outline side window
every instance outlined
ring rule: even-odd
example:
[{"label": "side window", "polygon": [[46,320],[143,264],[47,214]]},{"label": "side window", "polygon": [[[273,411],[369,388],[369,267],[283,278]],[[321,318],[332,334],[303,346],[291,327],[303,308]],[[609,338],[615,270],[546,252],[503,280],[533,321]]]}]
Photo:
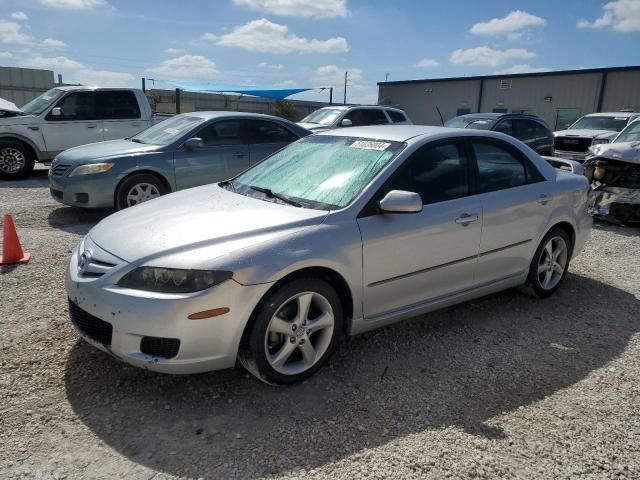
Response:
[{"label": "side window", "polygon": [[549,128],[542,124],[538,122],[533,122],[535,126],[535,134],[537,138],[549,138],[553,135]]},{"label": "side window", "polygon": [[411,155],[392,178],[385,188],[386,192],[393,190],[402,190],[414,192],[420,194],[425,205],[449,200],[469,195],[468,162],[462,143],[447,143],[434,146],[426,146]]},{"label": "side window", "polygon": [[498,122],[493,129],[494,131],[503,133],[507,135],[514,136],[513,126],[512,124],[512,120],[503,120],[499,122]]},{"label": "side window", "polygon": [[526,175],[524,161],[521,155],[515,154],[511,149],[496,142],[489,143],[474,141],[472,144],[477,163],[479,180],[479,188],[481,193],[490,192],[520,186],[526,184]]},{"label": "side window", "polygon": [[78,92],[71,93],[59,101],[55,106],[61,108],[61,115],[54,117],[50,112],[45,119],[49,121],[97,120],[98,118],[96,107],[96,96],[95,92]]},{"label": "side window", "polygon": [[284,127],[274,122],[264,121],[249,121],[252,143],[256,144],[271,143],[290,143],[298,139],[298,137]]},{"label": "side window", "polygon": [[527,180],[528,184],[541,182],[542,181],[546,181],[544,177],[539,171],[532,163],[529,159],[525,159],[525,164]]},{"label": "side window", "polygon": [[98,100],[99,108],[102,118],[107,119],[137,119],[141,116],[137,99],[133,91],[123,91],[114,90],[112,91],[102,91],[98,92]]},{"label": "side window", "polygon": [[402,122],[406,122],[406,117],[400,112],[393,110],[386,110],[387,113],[391,119],[394,123]]},{"label": "side window", "polygon": [[347,114],[344,118],[351,120],[354,126],[361,126],[374,125],[387,124],[388,122],[386,117],[382,111],[378,109],[354,109]]},{"label": "side window", "polygon": [[241,130],[242,122],[237,120],[225,120],[210,124],[201,129],[195,136],[201,138],[207,147],[236,145],[243,144],[242,134]]},{"label": "side window", "polygon": [[532,140],[537,138],[536,132],[536,128],[537,122],[529,120],[523,119],[517,119],[512,122],[514,123],[515,137],[522,141]]}]

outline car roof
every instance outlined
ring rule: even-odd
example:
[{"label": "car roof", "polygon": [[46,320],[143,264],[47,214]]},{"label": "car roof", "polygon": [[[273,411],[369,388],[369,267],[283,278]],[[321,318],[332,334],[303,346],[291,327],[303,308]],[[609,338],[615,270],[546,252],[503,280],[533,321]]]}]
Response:
[{"label": "car roof", "polygon": [[640,115],[640,113],[636,112],[599,112],[597,113],[593,113],[585,115],[585,117],[623,117],[628,118],[632,116],[636,116]]},{"label": "car roof", "polygon": [[431,137],[440,137],[448,133],[454,136],[484,136],[498,138],[504,138],[504,135],[495,132],[431,126],[411,125],[377,125],[375,126],[369,126],[353,127],[324,131],[315,134],[315,135],[330,136],[353,137],[374,140],[383,140],[401,142],[405,142],[418,137],[422,138]]},{"label": "car roof", "polygon": [[405,111],[397,107],[388,106],[384,105],[328,105],[319,109],[319,110],[326,109],[333,109],[346,111],[347,110],[356,108],[383,109],[393,110],[401,112]]},{"label": "car roof", "polygon": [[484,113],[480,112],[478,113],[472,113],[461,115],[455,118],[481,119],[494,119],[494,120],[505,117],[525,117],[538,120],[541,120],[541,118],[534,114],[526,113],[504,113],[486,112]]},{"label": "car roof", "polygon": [[224,111],[196,111],[194,112],[185,112],[181,115],[185,115],[202,118],[207,120],[219,118],[247,118],[254,119],[273,120],[288,123],[293,123],[283,118],[270,115],[246,112]]}]

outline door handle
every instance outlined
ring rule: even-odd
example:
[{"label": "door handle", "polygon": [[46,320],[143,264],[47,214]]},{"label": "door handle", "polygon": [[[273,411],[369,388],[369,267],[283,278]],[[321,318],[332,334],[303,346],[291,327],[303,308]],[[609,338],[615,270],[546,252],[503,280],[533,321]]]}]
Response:
[{"label": "door handle", "polygon": [[545,194],[541,194],[539,197],[539,200],[538,200],[540,204],[545,205],[547,204],[549,200],[549,196]]},{"label": "door handle", "polygon": [[469,223],[477,221],[479,219],[478,215],[475,214],[463,213],[455,221],[456,224],[461,224],[459,225],[467,226]]},{"label": "door handle", "polygon": [[87,128],[92,129],[97,127],[94,125],[87,125]]},{"label": "door handle", "polygon": [[232,155],[237,158],[242,158],[246,156],[246,154],[242,152],[236,152]]}]

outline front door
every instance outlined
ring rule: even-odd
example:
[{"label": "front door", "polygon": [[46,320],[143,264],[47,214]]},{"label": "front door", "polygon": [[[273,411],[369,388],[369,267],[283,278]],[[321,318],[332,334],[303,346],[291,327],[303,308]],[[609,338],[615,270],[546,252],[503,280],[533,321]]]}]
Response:
[{"label": "front door", "polygon": [[297,140],[299,137],[291,132],[283,126],[273,121],[261,120],[246,120],[248,126],[250,142],[250,165],[252,166],[258,163],[273,153],[279,150],[290,143]]},{"label": "front door", "polygon": [[483,211],[483,231],[479,258],[478,271],[476,277],[479,285],[492,283],[512,276],[524,274],[528,269],[539,240],[548,221],[548,205],[550,192],[546,189],[548,182],[522,152],[505,142],[497,140],[472,140],[471,144],[477,164],[479,195]]},{"label": "front door", "polygon": [[55,153],[77,146],[101,141],[104,139],[103,132],[103,122],[99,117],[96,101],[96,92],[92,91],[71,92],[58,101],[55,106],[60,108],[60,115],[55,116],[50,112],[45,116],[45,121],[41,126],[46,145],[47,151]]},{"label": "front door", "polygon": [[473,287],[482,227],[482,212],[479,198],[470,189],[471,170],[463,142],[448,142],[435,145],[427,145],[410,156],[372,200],[377,203],[390,190],[401,190],[420,193],[425,207],[421,213],[403,214],[379,213],[367,208],[358,220],[363,242],[364,315],[369,319],[407,307],[465,290]]},{"label": "front door", "polygon": [[133,136],[145,129],[149,127],[149,122],[142,119],[138,101],[134,92],[129,90],[102,90],[98,92],[98,106],[103,122],[104,140],[122,139]]},{"label": "front door", "polygon": [[202,139],[204,144],[202,148],[189,149],[183,146],[175,152],[175,171],[177,188],[182,189],[222,181],[232,177],[249,167],[249,147],[245,139],[245,128],[243,120],[220,120],[206,125],[192,135]]}]

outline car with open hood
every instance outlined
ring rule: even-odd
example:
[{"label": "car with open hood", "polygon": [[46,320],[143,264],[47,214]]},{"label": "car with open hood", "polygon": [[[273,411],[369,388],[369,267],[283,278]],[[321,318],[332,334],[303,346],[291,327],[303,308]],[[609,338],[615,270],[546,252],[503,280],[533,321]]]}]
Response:
[{"label": "car with open hood", "polygon": [[65,279],[71,322],[82,337],[93,346],[135,366],[166,373],[193,373],[232,367],[238,362],[264,382],[288,384],[305,380],[325,364],[341,336],[357,334],[507,288],[524,285],[540,298],[552,295],[563,282],[571,259],[583,249],[592,225],[587,210],[589,186],[586,177],[555,169],[516,139],[496,132],[417,126],[380,126],[343,129],[310,135],[286,147],[232,179],[170,194],[113,214],[93,227],[72,254]]}]

